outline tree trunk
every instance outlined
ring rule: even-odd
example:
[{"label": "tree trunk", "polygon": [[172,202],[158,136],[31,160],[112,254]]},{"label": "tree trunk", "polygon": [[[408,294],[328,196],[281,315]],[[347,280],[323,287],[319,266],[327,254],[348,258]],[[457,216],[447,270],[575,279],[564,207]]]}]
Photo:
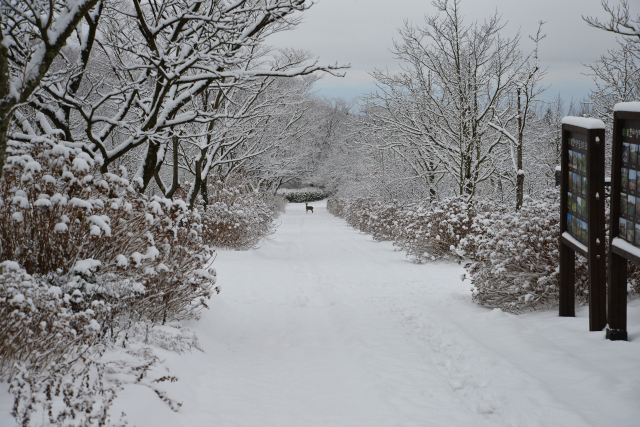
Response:
[{"label": "tree trunk", "polygon": [[147,154],[143,168],[142,181],[143,179],[142,187],[139,189],[140,193],[144,193],[147,188],[149,183],[154,176],[160,169],[162,162],[158,155],[160,151],[160,144],[154,143],[150,141],[147,150]]},{"label": "tree trunk", "polygon": [[173,198],[173,195],[179,187],[179,174],[178,159],[178,155],[179,141],[178,136],[173,136],[173,170],[172,185],[170,189],[165,196],[168,198]]},{"label": "tree trunk", "polygon": [[521,108],[521,101],[520,97],[521,93],[521,89],[517,88],[517,100],[518,122],[518,128],[519,134],[518,134],[517,157],[517,164],[516,197],[516,211],[520,210],[523,204],[524,188],[524,184],[523,155],[523,136],[524,138],[523,120]]},{"label": "tree trunk", "polygon": [[209,203],[207,187],[207,176],[203,176],[200,187],[201,196],[202,196],[205,205],[205,209]]}]

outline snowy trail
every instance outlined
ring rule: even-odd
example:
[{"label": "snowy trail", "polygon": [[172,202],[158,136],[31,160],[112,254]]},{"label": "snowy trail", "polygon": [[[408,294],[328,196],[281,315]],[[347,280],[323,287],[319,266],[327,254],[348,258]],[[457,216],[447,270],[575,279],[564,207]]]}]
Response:
[{"label": "snowy trail", "polygon": [[588,333],[587,310],[580,309],[575,319],[558,318],[555,311],[514,316],[478,307],[471,302],[469,281],[461,282],[462,266],[449,263],[416,265],[407,261],[403,252],[395,252],[390,242],[377,243],[347,226],[345,222],[328,214],[323,203],[314,203],[315,214],[305,214],[303,205],[289,204],[277,233],[257,250],[245,252],[220,252],[215,262],[222,291],[200,321],[190,325],[198,334],[204,353],[196,351],[183,355],[157,350],[178,382],[164,386],[169,396],[184,403],[176,414],[147,387],[127,386],[116,402],[115,410],[126,412],[131,426],[301,426],[640,426],[640,304],[637,299],[629,305],[630,343],[606,342],[603,333]]}]

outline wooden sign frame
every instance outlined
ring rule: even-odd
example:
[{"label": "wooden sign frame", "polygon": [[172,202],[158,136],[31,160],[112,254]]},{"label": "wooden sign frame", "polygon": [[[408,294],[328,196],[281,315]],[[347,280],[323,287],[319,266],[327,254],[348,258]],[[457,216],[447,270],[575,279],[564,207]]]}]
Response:
[{"label": "wooden sign frame", "polygon": [[[605,159],[605,127],[602,121],[595,119],[568,116],[562,120],[561,187],[561,233],[559,245],[560,253],[559,280],[559,315],[565,317],[575,317],[575,252],[587,258],[588,264],[589,298],[589,331],[602,331],[607,323],[606,306],[605,216],[605,189],[604,185]],[[586,191],[578,191],[586,200],[586,205],[580,210],[579,219],[582,224],[586,223],[586,239],[577,238],[568,227],[568,215],[576,212],[568,206],[572,186],[570,180],[570,175],[586,178]],[[579,161],[580,166],[576,168],[571,162],[570,152],[580,151],[583,156]],[[572,214],[572,225],[576,218]],[[570,137],[574,145],[569,145]]]},{"label": "wooden sign frame", "polygon": [[[610,211],[611,217],[609,263],[608,323],[607,338],[611,340],[627,340],[627,260],[640,265],[640,246],[634,235],[634,244],[619,237],[621,217],[629,217],[628,213],[621,213],[622,194],[628,194],[628,197],[640,197],[640,193],[636,173],[636,190],[631,190],[630,184],[623,188],[622,183],[623,169],[628,170],[627,183],[630,183],[629,176],[631,172],[629,165],[633,168],[634,173],[640,170],[640,160],[627,158],[627,162],[623,162],[624,144],[640,145],[640,102],[615,104],[614,111],[612,154],[612,187]],[[640,223],[640,213],[635,211],[635,217],[632,224]],[[629,134],[629,128],[636,131]],[[636,124],[630,123],[637,120]]]}]

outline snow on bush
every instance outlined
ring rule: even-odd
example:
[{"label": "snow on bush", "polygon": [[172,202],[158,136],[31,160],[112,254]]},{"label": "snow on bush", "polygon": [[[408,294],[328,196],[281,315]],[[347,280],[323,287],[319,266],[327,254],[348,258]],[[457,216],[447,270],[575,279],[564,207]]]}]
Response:
[{"label": "snow on bush", "polygon": [[[401,204],[362,199],[350,200],[332,198],[327,201],[327,208],[330,213],[343,218],[352,226],[366,233],[372,234],[376,240],[392,240],[396,246],[404,250],[413,262],[448,259],[468,262],[466,267],[473,284],[473,300],[479,304],[514,313],[554,306],[558,300],[559,243],[559,192],[554,189],[543,194],[539,199],[525,198],[522,208],[517,212],[511,212],[486,201],[467,202],[460,197],[433,202],[420,202]],[[576,300],[581,304],[588,303],[587,272],[586,259],[576,255]],[[640,268],[629,262],[629,289],[632,294],[640,291]]]},{"label": "snow on bush", "polygon": [[430,203],[417,203],[408,205],[403,211],[403,215],[398,219],[395,236],[397,246],[406,251],[411,260],[419,263],[437,260],[455,260],[459,261],[463,258],[472,258],[476,252],[476,243],[472,235],[471,228],[474,218],[481,212],[487,209],[487,205],[481,201],[468,202],[462,197],[458,197]]},{"label": "snow on bush", "polygon": [[[527,309],[547,308],[556,305],[558,300],[560,215],[559,214],[559,192],[554,189],[544,194],[542,199],[525,198],[522,208],[517,212],[499,212],[489,211],[481,213],[474,218],[473,225],[474,238],[477,247],[473,261],[467,267],[473,286],[473,300],[481,305],[489,307],[498,307],[507,312],[520,313]],[[588,299],[586,260],[581,257],[576,257],[576,298],[579,303],[586,303]]]},{"label": "snow on bush", "polygon": [[329,193],[322,189],[314,187],[307,187],[300,189],[279,189],[277,193],[278,194],[286,198],[289,202],[296,203],[306,203],[321,200],[328,197]]},{"label": "snow on bush", "polygon": [[487,205],[480,202],[467,203],[462,197],[432,202],[419,202],[402,205],[395,202],[389,203],[365,199],[358,199],[350,201],[333,198],[329,199],[327,207],[330,212],[345,219],[353,227],[370,234],[377,240],[393,240],[395,245],[406,252],[409,258],[414,262],[420,263],[433,260],[450,259],[459,260],[463,257],[473,256],[475,249],[475,240],[468,239],[473,219],[479,210],[487,209]]},{"label": "snow on bush", "polygon": [[38,425],[63,426],[125,426],[124,414],[117,420],[113,419],[109,411],[120,388],[118,384],[109,384],[105,379],[105,366],[88,359],[86,362],[69,365],[63,363],[55,365],[44,375],[38,375],[33,371],[20,366],[10,385],[10,391],[14,396],[14,404],[11,412],[20,426]]},{"label": "snow on bush", "polygon": [[285,202],[281,196],[267,194],[253,190],[238,176],[228,177],[224,182],[218,179],[209,179],[207,191],[208,199],[208,205],[201,204],[201,210],[203,229],[203,238],[206,243],[214,247],[242,250],[256,247],[260,240],[274,233],[276,226],[275,221],[280,212],[284,210]]},{"label": "snow on bush", "polygon": [[61,288],[51,285],[41,278],[30,275],[16,263],[6,261],[1,264],[4,273],[0,275],[0,374],[14,374],[19,363],[27,366],[44,367],[64,361],[68,354],[81,354],[96,342],[101,331],[101,326],[96,319],[101,320],[109,315],[107,307],[98,301],[87,307],[79,307],[80,295],[64,293]]},{"label": "snow on bush", "polygon": [[[97,162],[69,144],[43,137],[36,143],[13,143],[9,149],[3,178],[0,182],[0,241],[4,268],[0,276],[2,351],[0,376],[13,375],[18,362],[41,371],[60,356],[57,352],[71,354],[77,347],[74,337],[92,337],[94,333],[113,336],[134,322],[162,323],[195,317],[213,291],[216,271],[209,267],[213,252],[211,247],[203,244],[201,219],[198,212],[189,210],[183,201],[142,196],[131,187],[124,170],[119,174],[101,173]],[[31,342],[31,335],[43,344]],[[82,338],[84,345],[91,342]]]}]

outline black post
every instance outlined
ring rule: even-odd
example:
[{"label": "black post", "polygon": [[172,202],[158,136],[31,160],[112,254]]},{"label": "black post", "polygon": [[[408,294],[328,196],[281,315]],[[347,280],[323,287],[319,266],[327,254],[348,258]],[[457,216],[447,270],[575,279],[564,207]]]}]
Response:
[{"label": "black post", "polygon": [[589,315],[590,331],[602,331],[607,325],[606,303],[606,280],[605,227],[605,192],[604,183],[605,133],[604,129],[590,129],[587,133],[588,149],[589,153],[588,157],[587,174],[589,179],[587,195],[589,224],[588,243],[589,308]]},{"label": "black post", "polygon": [[612,340],[627,340],[627,289],[626,285],[627,281],[627,259],[610,251],[610,280],[608,306],[609,310],[608,317],[609,328],[606,332],[606,338]]},{"label": "black post", "polygon": [[559,316],[564,317],[575,317],[575,251],[565,244],[560,243],[560,254],[559,305]]}]

